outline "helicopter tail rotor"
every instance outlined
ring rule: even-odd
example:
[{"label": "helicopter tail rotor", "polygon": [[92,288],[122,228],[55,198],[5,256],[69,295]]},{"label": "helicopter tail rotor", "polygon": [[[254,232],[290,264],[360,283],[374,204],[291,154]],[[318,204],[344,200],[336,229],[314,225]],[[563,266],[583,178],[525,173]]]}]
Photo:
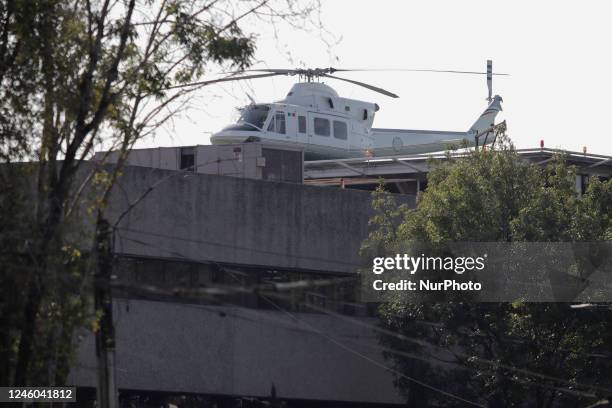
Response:
[{"label": "helicopter tail rotor", "polygon": [[493,74],[492,67],[492,60],[488,59],[490,60],[487,60],[487,81],[488,93],[488,97],[487,99],[490,104],[492,100],[492,78]]}]

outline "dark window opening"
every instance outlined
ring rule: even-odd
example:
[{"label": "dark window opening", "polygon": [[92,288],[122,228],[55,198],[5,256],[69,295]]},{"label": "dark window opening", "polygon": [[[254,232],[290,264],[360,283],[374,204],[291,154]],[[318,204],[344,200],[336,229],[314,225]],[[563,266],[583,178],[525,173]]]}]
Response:
[{"label": "dark window opening", "polygon": [[317,307],[322,307],[337,313],[363,316],[372,315],[365,304],[360,302],[360,284],[358,279],[348,279],[347,275],[270,268],[229,265],[122,256],[117,259],[113,271],[121,282],[126,282],[126,288],[151,286],[160,289],[155,293],[140,292],[129,289],[117,289],[116,296],[120,298],[129,298],[190,303],[196,302],[195,298],[179,298],[168,288],[223,288],[234,287],[240,290],[199,298],[196,303],[209,304],[228,303],[244,307],[260,309],[276,309],[272,304],[253,289],[279,283],[324,281],[337,280],[331,284],[307,287],[286,292],[284,298],[274,299],[277,305],[289,311],[304,313],[318,313]]},{"label": "dark window opening", "polygon": [[580,176],[580,194],[585,194],[588,188],[588,184],[589,180],[588,175],[578,175],[579,178]]},{"label": "dark window opening", "polygon": [[195,171],[195,147],[185,147],[180,149],[180,169],[183,170]]},{"label": "dark window opening", "polygon": [[425,180],[421,180],[419,186],[419,190],[420,192],[424,192],[427,188],[427,181]]}]

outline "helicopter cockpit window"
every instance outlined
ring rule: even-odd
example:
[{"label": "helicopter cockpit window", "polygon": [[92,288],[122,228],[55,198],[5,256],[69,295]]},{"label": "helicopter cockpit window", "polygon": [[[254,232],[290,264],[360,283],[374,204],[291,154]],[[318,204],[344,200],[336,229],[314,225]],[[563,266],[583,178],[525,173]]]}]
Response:
[{"label": "helicopter cockpit window", "polygon": [[330,121],[327,119],[316,117],[314,119],[314,131],[315,135],[322,136],[330,136]]},{"label": "helicopter cockpit window", "polygon": [[281,134],[285,134],[286,132],[286,128],[285,113],[282,111],[276,111],[274,116],[270,122],[270,123],[267,130],[271,132],[273,132]]},{"label": "helicopter cockpit window", "polygon": [[263,127],[270,110],[270,106],[266,105],[251,105],[241,109],[240,116],[236,124],[226,127],[225,130],[232,130],[255,131],[261,131]]},{"label": "helicopter cockpit window", "polygon": [[340,139],[343,140],[347,140],[347,125],[345,122],[341,121],[334,120],[333,123],[334,134],[334,138]]}]

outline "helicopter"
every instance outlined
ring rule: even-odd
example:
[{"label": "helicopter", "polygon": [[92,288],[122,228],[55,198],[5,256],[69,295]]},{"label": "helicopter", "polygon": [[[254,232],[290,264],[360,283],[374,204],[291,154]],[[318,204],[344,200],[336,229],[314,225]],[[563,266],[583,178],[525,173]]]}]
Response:
[{"label": "helicopter", "polygon": [[[371,71],[360,69],[317,68],[313,69],[260,69],[232,72],[229,77],[197,83],[202,84],[285,75],[298,76],[301,80],[294,84],[284,99],[273,103],[257,103],[250,97],[252,104],[239,108],[240,116],[236,122],[211,135],[211,143],[215,145],[254,142],[303,148],[305,160],[318,160],[417,154],[441,151],[453,146],[462,147],[485,145],[495,140],[488,137],[496,132],[495,118],[502,109],[501,105],[502,99],[499,95],[492,96],[492,75],[508,75],[492,72],[492,60],[487,60],[488,106],[467,131],[459,132],[401,129],[373,128],[375,114],[381,107],[376,103],[340,97],[332,87],[319,80],[328,78],[348,82],[393,98],[399,98],[396,94],[369,84],[332,75],[336,72],[357,71]],[[485,72],[440,70],[406,69],[400,71],[419,71],[476,74],[485,74]],[[260,72],[256,74],[243,75],[249,72]]]}]

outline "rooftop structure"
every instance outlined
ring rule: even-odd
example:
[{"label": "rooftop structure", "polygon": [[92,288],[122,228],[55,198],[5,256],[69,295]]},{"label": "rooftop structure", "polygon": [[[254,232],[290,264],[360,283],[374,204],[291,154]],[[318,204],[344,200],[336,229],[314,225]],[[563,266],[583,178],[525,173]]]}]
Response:
[{"label": "rooftop structure", "polygon": [[[126,160],[126,165],[161,169],[166,170],[180,170],[203,174],[210,174],[260,180],[302,183],[303,150],[297,146],[266,144],[251,142],[252,143],[217,145],[204,145],[134,149],[130,151]],[[109,152],[97,152],[94,157],[94,161],[104,161],[108,163],[115,163],[119,157],[116,151]]]},{"label": "rooftop structure", "polygon": [[[384,157],[332,160],[308,161],[304,163],[304,183],[309,185],[328,186],[335,186],[373,190],[382,177],[394,192],[414,194],[415,191],[422,191],[426,185],[427,173],[431,170],[430,159],[447,160],[448,156],[442,152],[437,154],[389,156]],[[553,149],[537,148],[539,149],[520,149],[516,152],[527,162],[543,165],[549,162],[557,154],[563,154],[570,165],[576,166],[577,172],[577,187],[582,193],[589,177],[598,177],[606,179],[612,176],[612,157],[610,156]],[[458,157],[465,156],[465,152],[453,153],[451,157]]]}]

